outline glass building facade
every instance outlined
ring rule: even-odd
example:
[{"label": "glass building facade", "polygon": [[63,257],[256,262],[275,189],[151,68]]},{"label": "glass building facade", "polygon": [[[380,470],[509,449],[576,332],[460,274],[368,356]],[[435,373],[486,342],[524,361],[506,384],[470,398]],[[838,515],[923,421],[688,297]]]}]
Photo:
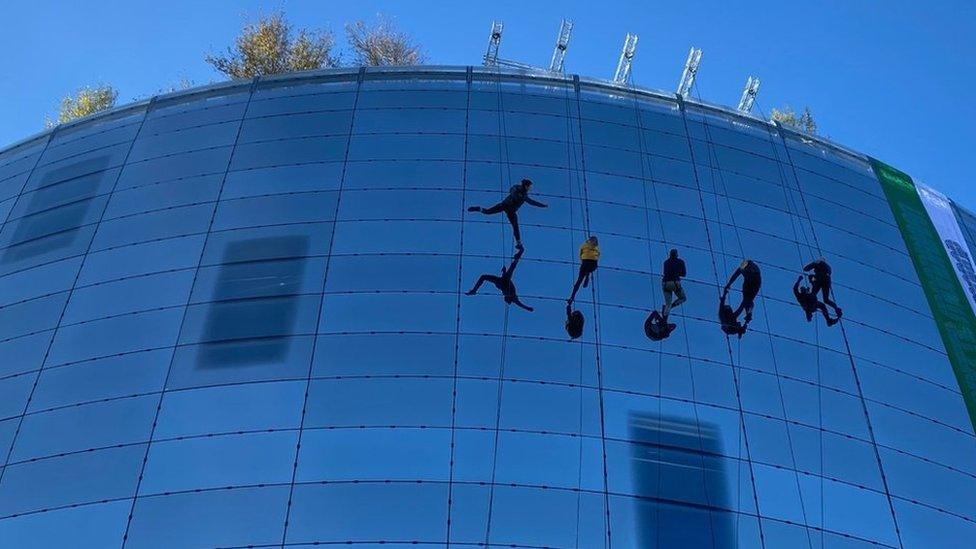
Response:
[{"label": "glass building facade", "polygon": [[[0,152],[0,547],[272,547],[276,546],[618,548],[695,547],[970,547],[976,536],[976,441],[962,388],[902,233],[867,157],[712,105],[585,79],[462,67],[429,67],[407,70],[340,70],[236,82],[159,97],[66,125]],[[525,251],[513,280],[532,312],[507,306],[490,284],[476,296],[463,295],[481,273],[497,274],[513,255],[512,233],[504,216],[467,212],[466,206],[495,204],[522,177],[534,180],[532,196],[550,206],[519,211]],[[718,295],[732,271],[747,256],[762,266],[763,285],[749,331],[741,338],[724,336],[717,321]],[[822,255],[829,259],[842,323],[806,322],[790,291],[803,265]],[[667,340],[650,341],[642,329],[649,311],[662,307],[661,266],[671,247],[687,261],[686,302],[670,316],[678,328]],[[601,265],[575,305],[587,317],[583,337],[570,341],[564,329],[566,299],[576,277],[579,244],[591,233],[600,237]],[[973,245],[976,217],[958,212]]]}]

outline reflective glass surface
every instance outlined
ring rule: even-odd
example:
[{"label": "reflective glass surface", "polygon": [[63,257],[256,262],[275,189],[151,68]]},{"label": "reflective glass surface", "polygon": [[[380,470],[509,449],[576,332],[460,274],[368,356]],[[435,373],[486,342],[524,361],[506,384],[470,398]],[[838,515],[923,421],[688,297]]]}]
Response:
[{"label": "reflective glass surface", "polygon": [[[217,547],[347,545],[362,547],[892,547],[969,547],[976,529],[976,438],[926,298],[883,192],[866,161],[818,141],[712,108],[575,80],[447,68],[335,72],[267,79],[167,96],[67,127],[0,153],[0,545],[14,547]],[[724,283],[746,257],[761,265],[762,285],[747,332],[740,338],[723,334],[717,313]],[[842,322],[807,321],[790,290],[806,264],[823,255],[831,262]],[[673,247],[687,264],[686,301],[668,317],[676,329],[666,340],[650,340],[642,328],[650,311],[663,308],[662,265]],[[586,320],[578,340],[567,337],[565,307],[579,268],[579,245],[591,234],[599,237],[599,266],[574,303]],[[525,253],[512,267],[515,244],[507,217],[467,210],[497,204],[523,177],[533,180],[530,196],[549,207],[522,206],[517,215]],[[506,303],[493,283],[505,267],[529,311]],[[976,216],[959,213],[973,245]],[[744,298],[737,282],[727,297],[734,307]],[[464,293],[483,275],[490,276],[475,296]]]}]

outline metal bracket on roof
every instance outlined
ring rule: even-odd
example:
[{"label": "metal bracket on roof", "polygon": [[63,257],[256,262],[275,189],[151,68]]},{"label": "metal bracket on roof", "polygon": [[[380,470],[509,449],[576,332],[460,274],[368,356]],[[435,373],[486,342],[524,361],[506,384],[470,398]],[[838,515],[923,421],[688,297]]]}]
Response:
[{"label": "metal bracket on roof", "polygon": [[625,38],[624,44],[613,79],[613,82],[617,84],[626,84],[630,74],[632,62],[635,55],[638,36],[634,34],[628,33]]},{"label": "metal bracket on roof", "polygon": [[493,22],[487,50],[483,59],[483,64],[488,67],[505,67],[542,72],[546,71],[559,74],[564,74],[564,62],[574,24],[569,20],[564,19],[561,24],[555,48],[548,69],[516,61],[504,59],[499,57],[500,44],[503,30],[503,23],[498,21]]},{"label": "metal bracket on roof", "polygon": [[746,114],[750,113],[759,90],[760,84],[760,78],[749,75],[737,108],[738,111]]},{"label": "metal bracket on roof", "polygon": [[684,99],[687,99],[693,87],[700,64],[702,56],[702,50],[698,48],[692,47],[689,53],[676,93]]},{"label": "metal bracket on roof", "polygon": [[498,66],[498,53],[502,36],[503,28],[503,22],[499,21],[493,21],[492,24],[490,37],[488,47],[483,60],[484,66]]},{"label": "metal bracket on roof", "polygon": [[572,32],[573,26],[573,22],[567,19],[562,19],[561,24],[556,43],[548,71],[562,74],[564,71],[564,62]]}]

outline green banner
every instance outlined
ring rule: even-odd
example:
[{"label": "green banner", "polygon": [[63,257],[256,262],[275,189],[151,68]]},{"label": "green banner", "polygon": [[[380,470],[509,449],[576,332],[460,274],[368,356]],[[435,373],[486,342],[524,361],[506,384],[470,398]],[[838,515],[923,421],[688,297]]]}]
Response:
[{"label": "green banner", "polygon": [[875,159],[870,159],[873,169],[884,191],[908,249],[956,376],[972,422],[976,428],[976,318],[943,245],[942,240],[928,215],[910,176]]}]

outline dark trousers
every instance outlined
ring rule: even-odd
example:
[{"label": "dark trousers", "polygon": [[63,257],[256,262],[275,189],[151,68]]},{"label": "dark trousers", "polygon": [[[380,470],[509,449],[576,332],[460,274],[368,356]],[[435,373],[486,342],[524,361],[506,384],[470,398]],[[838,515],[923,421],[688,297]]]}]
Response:
[{"label": "dark trousers", "polygon": [[830,296],[831,286],[831,282],[830,278],[824,279],[817,277],[813,277],[811,281],[812,286],[811,289],[811,293],[816,296],[818,292],[821,292],[823,297],[822,301],[827,305],[831,306],[836,312],[839,308],[835,302],[831,300]]},{"label": "dark trousers", "polygon": [[588,280],[591,274],[597,269],[598,263],[596,260],[581,260],[578,277],[574,285],[569,302],[573,302],[581,284]]},{"label": "dark trousers", "polygon": [[483,214],[488,215],[496,214],[504,211],[512,227],[514,237],[517,243],[521,241],[520,232],[517,215],[517,208],[513,208],[508,206],[503,203],[499,203],[489,208],[481,210]]}]

